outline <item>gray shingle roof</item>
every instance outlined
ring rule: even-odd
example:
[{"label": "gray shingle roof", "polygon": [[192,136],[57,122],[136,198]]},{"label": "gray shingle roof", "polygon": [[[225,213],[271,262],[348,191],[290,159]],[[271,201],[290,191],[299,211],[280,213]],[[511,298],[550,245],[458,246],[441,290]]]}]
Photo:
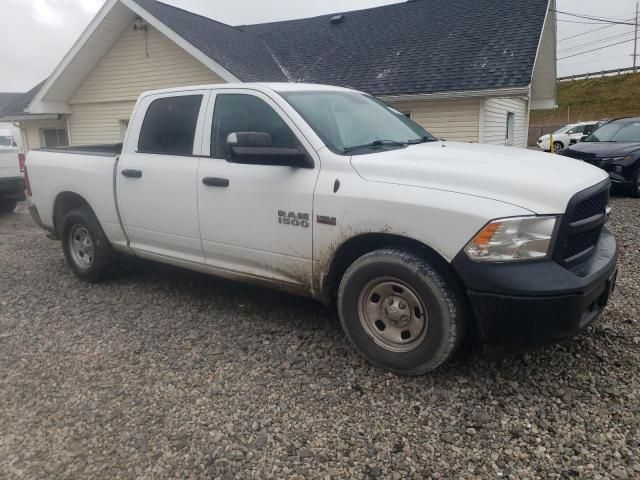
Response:
[{"label": "gray shingle roof", "polygon": [[11,102],[5,105],[0,111],[0,119],[3,118],[22,117],[29,116],[24,110],[42,87],[46,80],[37,85],[27,92],[23,94],[21,94]]},{"label": "gray shingle roof", "polygon": [[476,90],[525,86],[529,85],[549,0],[414,0],[386,6],[344,13],[344,21],[334,26],[330,21],[332,15],[234,28],[153,0],[134,0],[203,52],[243,81],[296,81],[348,86],[376,94],[402,94]]},{"label": "gray shingle roof", "polygon": [[416,0],[392,5],[344,13],[344,22],[334,25],[329,21],[333,15],[243,27],[246,31],[260,36],[267,42],[296,81],[348,86],[374,94],[403,94],[477,90],[529,86],[549,0]]},{"label": "gray shingle roof", "polygon": [[0,92],[0,110],[1,110],[9,104],[11,103],[24,94],[22,93],[4,92]]}]

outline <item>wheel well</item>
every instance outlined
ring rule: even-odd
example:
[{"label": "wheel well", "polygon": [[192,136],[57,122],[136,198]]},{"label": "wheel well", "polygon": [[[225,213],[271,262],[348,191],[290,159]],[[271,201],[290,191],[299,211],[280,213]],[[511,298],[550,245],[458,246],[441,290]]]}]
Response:
[{"label": "wheel well", "polygon": [[436,251],[423,243],[413,239],[397,235],[382,233],[367,233],[350,238],[337,249],[330,266],[328,274],[325,278],[324,290],[328,301],[333,302],[336,298],[341,279],[354,261],[366,254],[379,249],[392,248],[408,252],[429,260],[439,272],[458,286],[462,285],[457,275],[446,260]]},{"label": "wheel well", "polygon": [[88,202],[81,196],[73,192],[61,192],[55,199],[53,213],[53,221],[55,232],[58,236],[62,236],[62,221],[67,213],[72,210],[85,205],[90,207]]}]

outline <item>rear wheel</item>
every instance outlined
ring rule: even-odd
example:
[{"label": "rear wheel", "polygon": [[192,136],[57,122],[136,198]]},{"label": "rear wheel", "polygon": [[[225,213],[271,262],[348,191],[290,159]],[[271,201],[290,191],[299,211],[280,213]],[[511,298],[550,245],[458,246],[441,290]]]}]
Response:
[{"label": "rear wheel", "polygon": [[345,274],[340,284],[338,296],[338,310],[342,326],[351,342],[371,363],[402,374],[417,375],[436,369],[451,357],[463,338],[465,324],[464,313],[464,302],[450,283],[426,259],[398,250],[386,249],[372,252],[355,261]]},{"label": "rear wheel", "polygon": [[0,199],[0,213],[9,213],[14,211],[17,205],[17,201],[13,200],[4,199]]},{"label": "rear wheel", "polygon": [[78,277],[87,282],[96,283],[111,277],[115,273],[116,256],[97,219],[88,206],[83,206],[68,212],[63,219],[62,230],[62,239],[64,255],[70,268]]},{"label": "rear wheel", "polygon": [[557,153],[563,149],[564,149],[564,145],[563,143],[558,141],[559,142],[554,142],[553,147],[553,152],[556,153]]}]

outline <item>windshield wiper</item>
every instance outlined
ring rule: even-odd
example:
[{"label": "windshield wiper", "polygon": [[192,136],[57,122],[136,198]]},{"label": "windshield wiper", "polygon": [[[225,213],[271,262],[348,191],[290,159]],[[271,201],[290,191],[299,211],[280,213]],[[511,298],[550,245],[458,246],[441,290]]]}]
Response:
[{"label": "windshield wiper", "polygon": [[348,147],[342,148],[345,153],[355,150],[363,148],[371,148],[387,146],[392,146],[403,147],[409,144],[408,142],[404,142],[393,140],[375,140],[375,141],[365,144]]},{"label": "windshield wiper", "polygon": [[434,138],[426,136],[423,136],[422,138],[415,140],[411,140],[407,142],[410,145],[432,142],[437,142],[438,140]]}]

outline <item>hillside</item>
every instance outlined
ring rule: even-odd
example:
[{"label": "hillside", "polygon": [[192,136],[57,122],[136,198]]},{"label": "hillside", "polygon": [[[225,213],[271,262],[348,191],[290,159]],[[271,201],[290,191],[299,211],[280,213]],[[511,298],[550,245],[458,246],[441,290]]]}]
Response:
[{"label": "hillside", "polygon": [[554,110],[532,111],[530,126],[561,125],[566,124],[569,115],[569,123],[574,122],[628,116],[640,115],[640,73],[558,83],[558,100],[559,108]]}]

